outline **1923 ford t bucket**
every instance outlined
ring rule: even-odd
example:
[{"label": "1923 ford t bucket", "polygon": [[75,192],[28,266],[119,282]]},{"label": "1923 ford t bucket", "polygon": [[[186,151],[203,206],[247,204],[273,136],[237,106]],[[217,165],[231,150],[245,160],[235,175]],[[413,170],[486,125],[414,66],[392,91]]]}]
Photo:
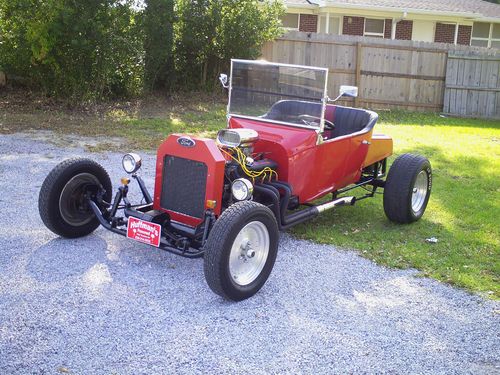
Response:
[{"label": "1923 ford t bucket", "polygon": [[[50,230],[64,237],[79,237],[89,234],[100,225],[111,231],[186,257],[204,257],[204,271],[207,283],[214,292],[228,299],[241,300],[252,296],[263,286],[271,272],[277,255],[279,232],[315,217],[325,211],[340,206],[352,205],[375,194],[378,189],[384,189],[383,203],[386,216],[396,223],[410,223],[419,219],[423,214],[429,198],[432,184],[431,165],[425,157],[409,154],[399,155],[386,175],[387,161],[393,150],[391,137],[372,133],[379,115],[371,111],[334,105],[326,95],[328,69],[254,61],[232,60],[230,79],[224,76],[220,79],[229,90],[227,128],[220,131],[216,140],[173,134],[160,145],[157,154],[154,196],[150,195],[138,173],[142,161],[137,154],[126,154],[123,159],[123,168],[137,184],[143,196],[143,204],[132,204],[128,198],[130,178],[124,178],[113,197],[110,178],[104,168],[92,160],[79,158],[64,161],[52,170],[42,185],[39,198],[39,209],[42,220]],[[341,87],[341,94],[356,95],[357,88]],[[362,196],[348,194],[355,188],[363,186],[366,190]],[[332,198],[315,204],[318,199],[328,195]]]}]

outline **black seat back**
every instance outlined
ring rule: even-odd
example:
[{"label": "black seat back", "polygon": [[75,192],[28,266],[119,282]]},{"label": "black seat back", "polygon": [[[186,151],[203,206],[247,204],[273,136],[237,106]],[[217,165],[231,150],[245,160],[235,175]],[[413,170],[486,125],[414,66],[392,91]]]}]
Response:
[{"label": "black seat back", "polygon": [[[371,131],[379,117],[375,112],[367,110],[333,105],[329,108],[333,107],[334,111],[325,111],[329,113],[333,112],[333,119],[326,118],[335,124],[335,129],[333,132],[333,138],[342,136],[362,131]],[[306,114],[318,117],[321,116],[322,105],[319,103],[295,100],[281,100],[272,105],[268,113],[262,117],[271,120],[289,122],[296,122],[299,115]]]},{"label": "black seat back", "polygon": [[368,110],[346,107],[340,106],[336,106],[335,110],[334,119],[335,129],[333,133],[333,137],[338,137],[362,131],[368,131],[373,128],[379,116],[374,112]]}]

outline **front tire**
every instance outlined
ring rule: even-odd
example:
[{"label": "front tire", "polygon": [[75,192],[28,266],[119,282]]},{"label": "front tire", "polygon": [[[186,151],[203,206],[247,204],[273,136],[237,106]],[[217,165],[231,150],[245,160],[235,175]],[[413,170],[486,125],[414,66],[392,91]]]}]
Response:
[{"label": "front tire", "polygon": [[225,210],[213,226],[205,246],[204,263],[204,273],[208,285],[215,293],[227,299],[238,301],[246,299],[252,296],[260,290],[270,275],[276,259],[279,240],[279,232],[277,222],[271,210],[263,205],[252,201],[242,201],[234,204]]},{"label": "front tire", "polygon": [[432,170],[429,160],[422,156],[410,154],[404,154],[396,158],[391,167],[386,180],[384,190],[384,210],[388,218],[392,221],[399,223],[409,223],[414,222],[420,219],[424,213],[430,197],[432,186]]},{"label": "front tire", "polygon": [[105,189],[104,200],[110,202],[112,194],[112,188],[109,176],[101,165],[92,160],[84,158],[73,158],[60,163],[51,171],[44,181],[40,190],[38,203],[40,216],[46,227],[56,234],[68,238],[76,238],[90,234],[99,226],[99,222],[87,202],[86,194],[96,194],[99,189]]}]

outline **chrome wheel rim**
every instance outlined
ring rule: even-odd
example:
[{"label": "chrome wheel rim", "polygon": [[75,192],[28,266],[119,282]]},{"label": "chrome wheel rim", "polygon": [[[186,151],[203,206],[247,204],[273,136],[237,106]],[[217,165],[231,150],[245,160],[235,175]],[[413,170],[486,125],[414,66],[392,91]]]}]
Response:
[{"label": "chrome wheel rim", "polygon": [[99,186],[99,181],[94,175],[87,173],[79,173],[69,180],[63,188],[59,200],[59,207],[60,213],[65,222],[74,226],[81,226],[90,222],[95,217],[87,202],[85,195],[93,187]]},{"label": "chrome wheel rim", "polygon": [[428,192],[428,176],[426,171],[422,170],[417,176],[415,183],[412,194],[412,209],[415,213],[419,212],[422,208],[425,202]]},{"label": "chrome wheel rim", "polygon": [[235,239],[232,246],[229,258],[229,269],[230,275],[233,281],[240,286],[244,286],[249,284],[256,280],[262,271],[268,258],[270,242],[270,236],[267,228],[261,221],[252,221],[243,227],[238,234]]}]

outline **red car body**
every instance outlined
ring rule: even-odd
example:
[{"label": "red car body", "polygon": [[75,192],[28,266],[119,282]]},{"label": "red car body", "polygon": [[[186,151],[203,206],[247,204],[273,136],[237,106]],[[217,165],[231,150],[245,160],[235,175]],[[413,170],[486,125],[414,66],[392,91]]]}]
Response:
[{"label": "red car body", "polygon": [[[373,129],[339,137],[318,143],[318,133],[312,129],[297,127],[232,116],[228,120],[228,128],[247,128],[255,130],[259,133],[259,140],[255,143],[254,154],[264,153],[266,157],[277,162],[279,179],[288,182],[293,188],[293,193],[298,196],[300,204],[308,203],[358,181],[364,168],[391,155],[393,150],[392,138],[384,135],[373,135]],[[161,207],[160,200],[163,181],[164,155],[172,155],[202,162],[207,165],[209,176],[206,188],[205,202],[212,201],[221,202],[222,198],[225,162],[230,158],[221,152],[214,140],[192,137],[196,146],[190,147],[181,146],[177,141],[182,135],[175,134],[168,137],[159,147],[157,157],[154,203],[154,209],[168,212],[173,220],[194,227],[201,223],[203,219],[186,215]],[[334,122],[335,105],[329,105],[326,112]],[[221,214],[221,205],[217,204],[214,210],[216,216]]]}]

